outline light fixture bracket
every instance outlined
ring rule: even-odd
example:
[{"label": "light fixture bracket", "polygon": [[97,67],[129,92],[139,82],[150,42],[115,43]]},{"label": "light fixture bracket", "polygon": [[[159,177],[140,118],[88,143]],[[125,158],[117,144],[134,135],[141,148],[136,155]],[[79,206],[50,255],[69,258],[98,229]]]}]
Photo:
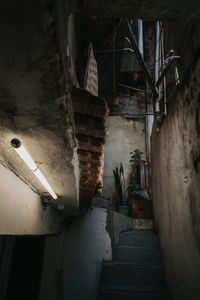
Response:
[{"label": "light fixture bracket", "polygon": [[47,194],[41,194],[40,197],[41,204],[43,207],[45,209],[52,204],[52,197]]},{"label": "light fixture bracket", "polygon": [[55,200],[58,198],[54,191],[38,167],[35,162],[30,155],[23,145],[19,139],[15,138],[14,137],[11,141],[11,144],[17,153],[29,168],[41,183],[49,193]]},{"label": "light fixture bracket", "polygon": [[14,137],[11,141],[11,145],[15,148],[19,148],[21,145],[21,141],[19,139],[15,138]]}]

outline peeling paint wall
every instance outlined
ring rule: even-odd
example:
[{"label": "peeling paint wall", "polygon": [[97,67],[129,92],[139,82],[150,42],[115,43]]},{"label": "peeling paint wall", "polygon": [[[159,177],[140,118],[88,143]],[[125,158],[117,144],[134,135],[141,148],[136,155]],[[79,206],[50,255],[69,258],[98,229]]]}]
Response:
[{"label": "peeling paint wall", "polygon": [[111,249],[111,243],[110,238],[106,230],[107,214],[106,209],[96,208],[91,208],[84,216],[78,217],[73,219],[64,232],[57,236],[47,237],[44,256],[43,273],[42,278],[40,296],[40,300],[70,299],[71,300],[94,300],[98,299],[99,286],[101,270],[103,260],[111,260],[112,256]]},{"label": "peeling paint wall", "polygon": [[198,300],[200,293],[200,200],[200,137],[200,92],[199,88],[200,84],[200,59],[191,64],[191,72],[186,75],[185,80],[168,108],[168,113],[158,132],[155,123],[152,139],[153,193],[153,197],[155,224],[159,233],[169,285],[174,295],[174,299],[181,299],[186,300],[191,299]]},{"label": "peeling paint wall", "polygon": [[[137,148],[141,149],[141,151],[145,153],[145,122],[144,119],[128,119],[121,116],[109,116],[106,122],[106,126],[109,134],[105,145],[104,158],[104,164],[103,187],[103,194],[108,197],[112,199],[114,191],[114,182],[113,169],[122,162],[123,164],[125,173],[127,179],[129,174],[130,166],[129,160],[130,158],[130,152]],[[145,154],[143,156],[145,159]]]}]

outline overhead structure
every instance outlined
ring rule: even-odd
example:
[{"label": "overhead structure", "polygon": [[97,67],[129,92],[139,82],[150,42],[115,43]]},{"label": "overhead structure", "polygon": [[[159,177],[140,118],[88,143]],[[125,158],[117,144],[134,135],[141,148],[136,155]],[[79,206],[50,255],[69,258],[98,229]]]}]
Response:
[{"label": "overhead structure", "polygon": [[75,0],[70,2],[69,8],[71,13],[83,13],[87,15],[104,17],[125,17],[145,19],[156,20],[175,20],[194,21],[200,20],[200,2],[197,0],[192,1],[184,0],[186,1],[178,0],[174,1],[168,0],[164,1],[156,0],[131,0],[133,1],[125,0],[119,0],[114,2],[105,0],[102,1],[98,0]]}]

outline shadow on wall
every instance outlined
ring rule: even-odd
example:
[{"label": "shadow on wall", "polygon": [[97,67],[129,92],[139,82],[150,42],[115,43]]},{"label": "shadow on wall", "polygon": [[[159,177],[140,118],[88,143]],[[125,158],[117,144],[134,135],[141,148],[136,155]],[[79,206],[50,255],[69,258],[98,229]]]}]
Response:
[{"label": "shadow on wall", "polygon": [[92,300],[97,299],[100,278],[101,268],[103,260],[112,260],[111,247],[111,240],[106,230],[107,216],[106,208],[91,208],[86,215],[74,218],[70,222],[68,227],[59,236],[50,236],[46,238],[46,244],[45,246],[43,272],[40,295],[40,300],[54,300],[59,297],[58,293],[63,293],[63,299],[80,300]]}]

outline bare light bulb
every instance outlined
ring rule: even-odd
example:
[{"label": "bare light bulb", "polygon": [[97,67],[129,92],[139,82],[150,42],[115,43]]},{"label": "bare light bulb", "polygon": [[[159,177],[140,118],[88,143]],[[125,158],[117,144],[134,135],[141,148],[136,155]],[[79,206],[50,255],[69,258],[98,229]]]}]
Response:
[{"label": "bare light bulb", "polygon": [[18,139],[15,138],[11,140],[11,144],[14,148],[15,150],[21,158],[26,164],[33,172],[35,176],[39,179],[42,184],[55,200],[56,198],[57,200],[57,196],[42,173],[41,172],[33,160],[30,155],[25,148]]}]

